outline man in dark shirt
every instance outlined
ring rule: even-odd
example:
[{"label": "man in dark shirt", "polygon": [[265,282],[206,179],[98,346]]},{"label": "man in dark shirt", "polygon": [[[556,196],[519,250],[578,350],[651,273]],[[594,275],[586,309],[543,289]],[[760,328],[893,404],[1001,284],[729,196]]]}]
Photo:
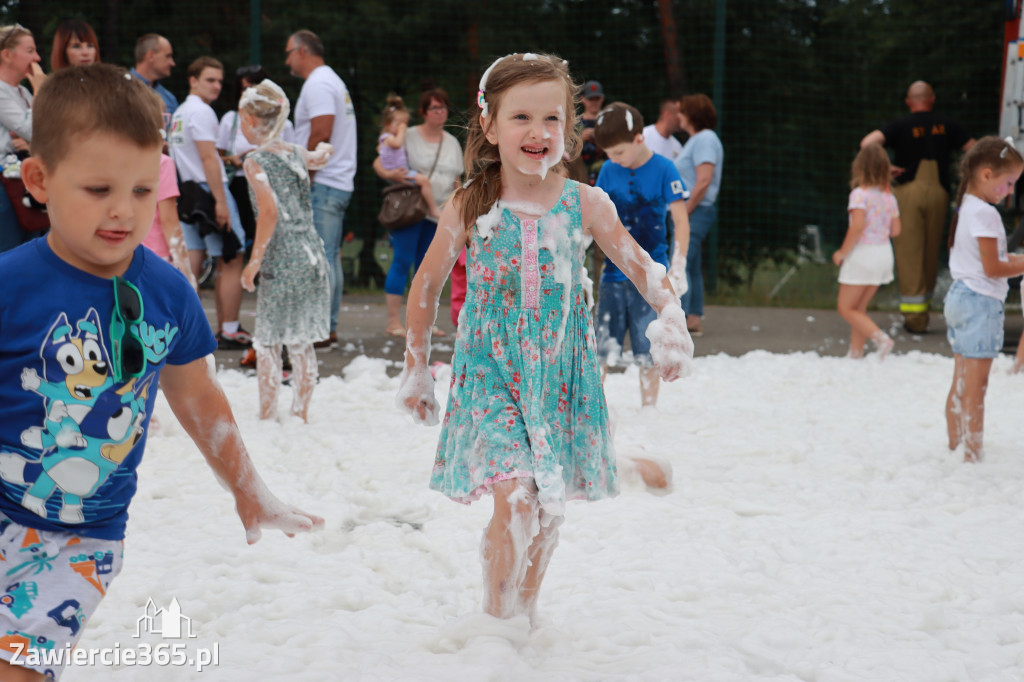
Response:
[{"label": "man in dark shirt", "polygon": [[966,151],[975,143],[955,120],[932,111],[936,98],[931,86],[923,81],[915,81],[908,89],[905,102],[911,113],[867,134],[860,143],[860,148],[876,143],[893,149],[893,190],[898,202],[902,226],[902,233],[893,240],[901,311],[906,329],[914,334],[927,331],[929,306],[934,291],[938,269],[938,259],[946,220],[950,188],[949,168],[951,155],[958,150]]}]

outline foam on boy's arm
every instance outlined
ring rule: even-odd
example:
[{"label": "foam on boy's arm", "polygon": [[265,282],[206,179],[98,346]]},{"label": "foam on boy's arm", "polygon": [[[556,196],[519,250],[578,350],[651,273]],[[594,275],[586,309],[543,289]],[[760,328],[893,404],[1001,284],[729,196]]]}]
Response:
[{"label": "foam on boy's arm", "polygon": [[260,538],[260,526],[280,528],[287,533],[310,530],[323,524],[323,520],[282,503],[266,486],[249,457],[226,397],[216,378],[215,367],[210,361],[211,355],[184,365],[166,365],[162,372],[161,387],[174,414],[200,450],[218,481],[232,493],[250,544]]}]

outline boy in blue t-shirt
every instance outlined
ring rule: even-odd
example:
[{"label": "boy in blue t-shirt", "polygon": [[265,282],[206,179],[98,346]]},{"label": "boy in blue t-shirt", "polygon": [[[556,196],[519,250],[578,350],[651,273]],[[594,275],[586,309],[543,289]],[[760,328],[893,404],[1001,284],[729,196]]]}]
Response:
[{"label": "boy in blue t-shirt", "polygon": [[33,197],[47,205],[52,227],[47,236],[0,255],[4,286],[0,299],[0,540],[7,594],[0,612],[0,679],[30,679],[59,675],[69,661],[41,660],[40,649],[69,653],[112,580],[120,572],[128,504],[133,497],[158,383],[177,417],[218,477],[232,493],[250,544],[260,539],[260,527],[276,527],[289,534],[322,526],[323,520],[282,503],[266,488],[246,453],[228,403],[207,363],[216,344],[196,293],[180,273],[140,245],[154,218],[160,173],[162,115],[153,91],[118,67],[99,65],[63,69],[50,76],[34,98],[32,156],[22,163],[22,178]]},{"label": "boy in blue t-shirt", "polygon": [[[689,223],[684,201],[685,189],[673,162],[652,152],[644,143],[642,115],[633,106],[616,101],[598,113],[594,139],[608,156],[595,184],[609,195],[625,228],[656,262],[668,268],[668,275],[678,295],[682,295],[687,289],[685,269],[689,237]],[[605,372],[609,364],[615,364],[628,330],[634,361],[639,366],[642,406],[654,406],[657,401],[660,379],[650,354],[650,342],[645,333],[648,326],[658,315],[616,265],[606,259],[600,282],[596,319],[598,356]],[[673,256],[669,267],[666,233],[666,214],[670,211],[675,225]]]}]

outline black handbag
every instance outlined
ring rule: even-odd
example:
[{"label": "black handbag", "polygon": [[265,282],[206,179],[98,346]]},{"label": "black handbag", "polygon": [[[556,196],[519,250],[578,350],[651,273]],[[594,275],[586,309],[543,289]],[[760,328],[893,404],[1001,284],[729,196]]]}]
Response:
[{"label": "black handbag", "polygon": [[[382,205],[377,217],[379,222],[386,232],[404,228],[423,220],[427,215],[427,207],[419,186],[410,182],[402,182],[387,187],[382,190]],[[431,178],[438,162],[444,139],[442,134],[431,170],[427,180]]]}]

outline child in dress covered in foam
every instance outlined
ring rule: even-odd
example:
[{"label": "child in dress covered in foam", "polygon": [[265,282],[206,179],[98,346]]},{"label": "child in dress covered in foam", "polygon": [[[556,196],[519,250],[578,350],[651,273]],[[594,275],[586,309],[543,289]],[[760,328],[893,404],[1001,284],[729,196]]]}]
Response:
[{"label": "child in dress covered in foam", "polygon": [[689,372],[693,350],[678,299],[664,271],[629,235],[616,216],[614,205],[602,191],[565,179],[565,163],[579,153],[574,97],[578,90],[561,58],[527,53],[510,55],[496,61],[483,75],[477,100],[482,110],[471,116],[465,156],[470,181],[443,208],[438,230],[412,286],[408,308],[406,364],[396,402],[422,423],[437,423],[439,410],[429,369],[430,333],[444,282],[463,246],[467,245],[467,292],[455,344],[450,391],[430,486],[465,504],[489,492],[494,496],[494,514],[483,538],[484,610],[499,619],[532,612],[569,499],[597,500],[617,495],[616,469],[596,352],[589,283],[584,266],[584,252],[591,238],[616,262],[660,315],[650,328],[652,354],[668,382]]},{"label": "child in dress covered in foam", "polygon": [[851,177],[851,191],[848,202],[849,226],[843,244],[833,255],[833,262],[840,267],[838,278],[840,285],[837,306],[838,311],[851,327],[849,358],[862,358],[866,340],[871,339],[875,343],[879,358],[883,360],[894,345],[892,338],[879,328],[867,314],[867,308],[879,286],[893,281],[894,256],[890,239],[900,234],[901,226],[897,202],[890,190],[891,165],[887,154],[880,144],[870,144],[860,150],[852,164]]},{"label": "child in dress covered in foam", "polygon": [[429,215],[435,218],[440,216],[433,194],[429,177],[409,169],[409,162],[404,147],[410,116],[402,98],[392,93],[388,95],[382,115],[383,130],[378,139],[378,155],[384,170],[407,169],[406,178],[419,186]]},{"label": "child in dress covered in foam", "polygon": [[1024,273],[1024,256],[1007,253],[1006,231],[1000,215],[994,206],[1011,194],[1024,166],[1024,159],[1009,141],[990,136],[978,140],[964,156],[960,164],[961,182],[957,197],[958,212],[954,214],[950,229],[950,272],[954,280],[945,298],[944,307],[948,338],[955,358],[953,381],[947,398],[945,411],[950,451],[963,444],[965,462],[980,462],[983,452],[984,400],[993,359],[999,355],[1004,341],[1005,309],[1004,304],[1008,291],[1008,278]]},{"label": "child in dress covered in foam", "polygon": [[[249,542],[258,541],[261,527],[278,528],[290,534],[322,525],[322,520],[280,502],[265,486],[247,455],[227,401],[211,370],[215,341],[195,291],[173,267],[140,245],[154,218],[160,174],[161,115],[150,89],[118,67],[103,64],[63,69],[49,76],[33,106],[33,156],[24,163],[22,176],[28,190],[48,208],[52,226],[47,236],[0,255],[5,284],[0,300],[0,540],[8,583],[31,581],[32,601],[0,612],[0,679],[42,679],[43,675],[59,676],[64,667],[47,661],[31,671],[30,648],[71,649],[111,582],[121,569],[128,506],[134,494],[158,382],[170,406],[221,482],[232,492]],[[83,554],[95,559],[100,590],[82,578],[75,565]],[[77,606],[74,618],[55,618],[71,601]]]},{"label": "child in dress covered in foam", "polygon": [[254,291],[256,274],[260,275],[254,336],[257,360],[261,419],[274,418],[277,410],[277,393],[281,382],[282,346],[286,346],[293,370],[293,397],[291,413],[308,423],[308,408],[319,373],[313,343],[328,336],[330,320],[330,296],[327,261],[323,242],[314,228],[308,169],[315,170],[324,167],[333,151],[331,144],[320,143],[314,152],[281,140],[280,135],[288,118],[289,102],[281,88],[269,79],[244,90],[239,107],[242,132],[257,148],[249,152],[243,164],[256,216],[256,233],[250,260],[243,272],[242,283],[247,290]]}]

